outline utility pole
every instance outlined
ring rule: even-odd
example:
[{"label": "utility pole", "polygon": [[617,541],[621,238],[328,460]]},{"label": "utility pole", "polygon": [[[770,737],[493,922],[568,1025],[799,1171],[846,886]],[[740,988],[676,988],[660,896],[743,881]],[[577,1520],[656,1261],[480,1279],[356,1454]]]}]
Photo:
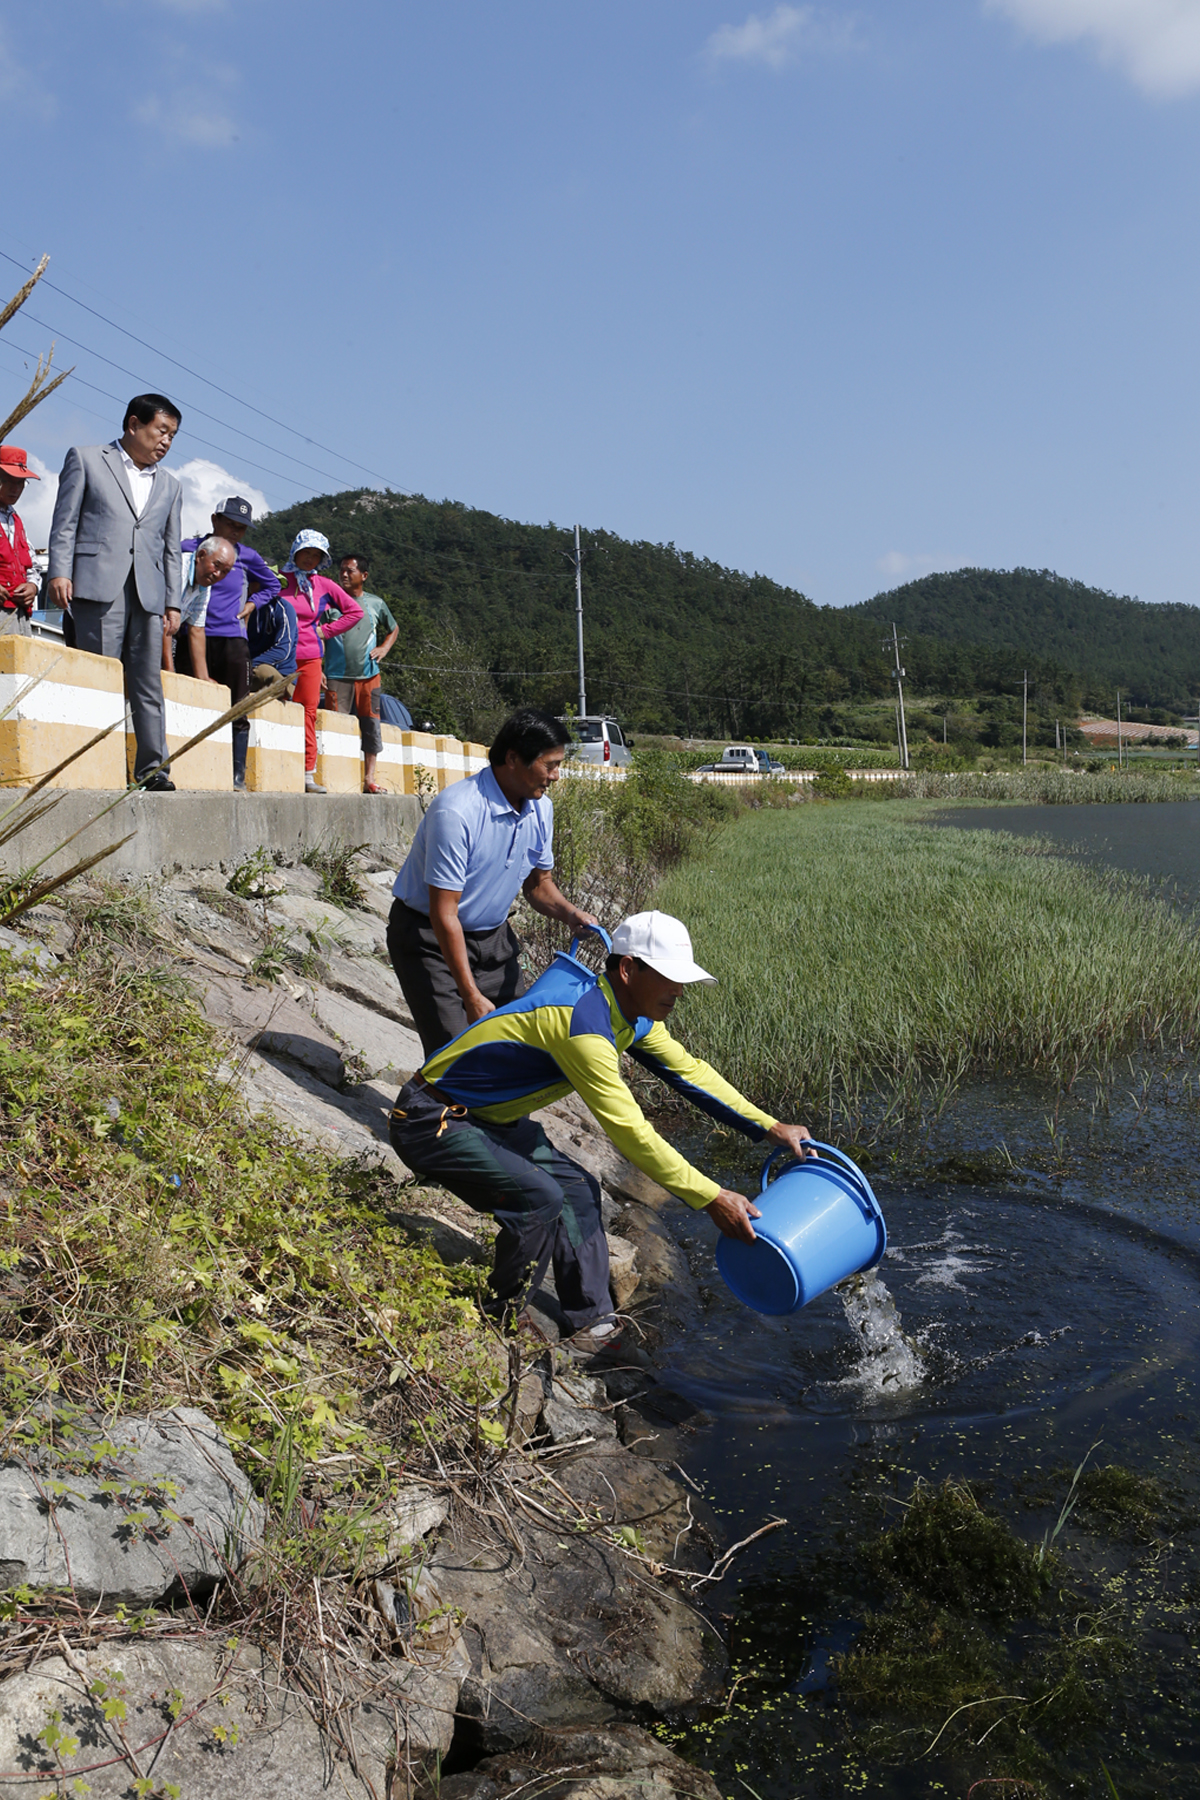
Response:
[{"label": "utility pole", "polygon": [[902,769],[906,770],[910,768],[903,698],[902,683],[906,670],[900,665],[900,642],[894,621],[891,638],[883,641],[883,648],[892,650],[894,658],[893,675],[897,685],[897,729],[899,754]]},{"label": "utility pole", "polygon": [[575,573],[579,700],[578,710],[580,718],[586,715],[585,667],[584,656],[582,594],[582,555],[580,543],[580,528],[577,523],[574,529],[574,553],[564,552],[566,559],[573,564]]},{"label": "utility pole", "polygon": [[1027,765],[1027,718],[1028,678],[1027,671],[1023,671],[1023,713],[1022,736],[1022,756],[1023,766]]}]

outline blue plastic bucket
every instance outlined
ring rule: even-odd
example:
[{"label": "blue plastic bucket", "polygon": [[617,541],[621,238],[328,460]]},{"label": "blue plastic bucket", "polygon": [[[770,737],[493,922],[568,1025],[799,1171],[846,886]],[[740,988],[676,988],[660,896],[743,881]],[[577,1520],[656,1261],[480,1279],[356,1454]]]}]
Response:
[{"label": "blue plastic bucket", "polygon": [[[715,1257],[723,1278],[738,1299],[759,1313],[778,1316],[794,1312],[845,1278],[877,1264],[886,1250],[886,1224],[869,1182],[854,1162],[834,1147],[814,1142],[817,1157],[799,1160],[785,1149],[774,1152],[763,1167],[758,1202],[763,1216],[754,1222],[756,1241],[750,1244],[721,1236]],[[772,1165],[781,1154],[790,1158],[775,1180],[767,1185]]]}]

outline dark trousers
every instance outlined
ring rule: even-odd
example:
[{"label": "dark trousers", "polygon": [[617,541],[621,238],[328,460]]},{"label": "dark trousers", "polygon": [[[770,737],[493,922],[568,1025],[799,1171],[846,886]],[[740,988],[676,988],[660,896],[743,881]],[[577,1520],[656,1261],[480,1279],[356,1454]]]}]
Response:
[{"label": "dark trousers", "polygon": [[[231,697],[229,704],[234,706],[247,697],[250,687],[248,641],[243,637],[209,635],[205,634],[205,660],[209,676],[229,690]],[[245,773],[250,725],[247,717],[232,724],[234,773]],[[179,673],[191,675],[193,670],[185,628],[176,643],[176,668]]]},{"label": "dark trousers", "polygon": [[507,1126],[484,1123],[464,1109],[442,1105],[414,1080],[401,1090],[390,1118],[390,1138],[397,1155],[416,1173],[443,1186],[477,1212],[490,1214],[499,1226],[491,1284],[497,1312],[517,1311],[540,1283],[552,1261],[559,1304],[573,1332],[612,1312],[607,1241],[602,1228],[600,1187],[594,1177],[551,1145],[542,1128],[527,1117]]},{"label": "dark trousers", "polygon": [[[454,979],[438,945],[429,917],[395,898],[389,918],[386,940],[390,958],[427,1057],[465,1029],[469,1022]],[[464,932],[469,965],[480,992],[499,1006],[527,991],[519,963],[520,941],[506,922],[488,933]]]},{"label": "dark trousers", "polygon": [[140,779],[166,758],[165,710],[161,676],[163,633],[163,614],[146,612],[138,598],[135,577],[131,569],[121,596],[109,603],[73,598],[71,608],[77,649],[122,660],[124,671],[124,684],[136,742],[134,777]]}]

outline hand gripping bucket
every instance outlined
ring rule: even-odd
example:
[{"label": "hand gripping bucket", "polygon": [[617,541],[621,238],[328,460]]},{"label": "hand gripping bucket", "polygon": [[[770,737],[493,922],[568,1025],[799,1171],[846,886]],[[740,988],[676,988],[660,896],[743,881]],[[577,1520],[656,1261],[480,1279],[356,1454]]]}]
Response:
[{"label": "hand gripping bucket", "polygon": [[[886,1228],[881,1209],[864,1174],[850,1158],[831,1146],[813,1142],[817,1157],[797,1160],[785,1148],[775,1152],[763,1166],[758,1201],[763,1217],[753,1222],[757,1240],[750,1244],[722,1236],[715,1251],[718,1268],[734,1295],[750,1308],[768,1316],[793,1313],[840,1281],[880,1262],[886,1247]],[[781,1154],[790,1158],[774,1181],[767,1186],[772,1165]]]}]

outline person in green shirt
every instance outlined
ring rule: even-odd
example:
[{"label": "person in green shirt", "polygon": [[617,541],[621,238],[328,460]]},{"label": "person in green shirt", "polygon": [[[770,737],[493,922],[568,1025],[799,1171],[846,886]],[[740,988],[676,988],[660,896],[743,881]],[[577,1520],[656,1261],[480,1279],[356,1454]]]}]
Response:
[{"label": "person in green shirt", "polygon": [[381,794],[389,791],[375,782],[377,758],[382,747],[380,716],[381,684],[378,665],[394,645],[399,626],[381,596],[364,591],[370,568],[364,558],[353,554],[343,558],[340,566],[341,584],[363,608],[363,619],[357,626],[326,641],[324,668],[325,705],[331,712],[352,713],[358,718],[364,758],[364,793]]}]

